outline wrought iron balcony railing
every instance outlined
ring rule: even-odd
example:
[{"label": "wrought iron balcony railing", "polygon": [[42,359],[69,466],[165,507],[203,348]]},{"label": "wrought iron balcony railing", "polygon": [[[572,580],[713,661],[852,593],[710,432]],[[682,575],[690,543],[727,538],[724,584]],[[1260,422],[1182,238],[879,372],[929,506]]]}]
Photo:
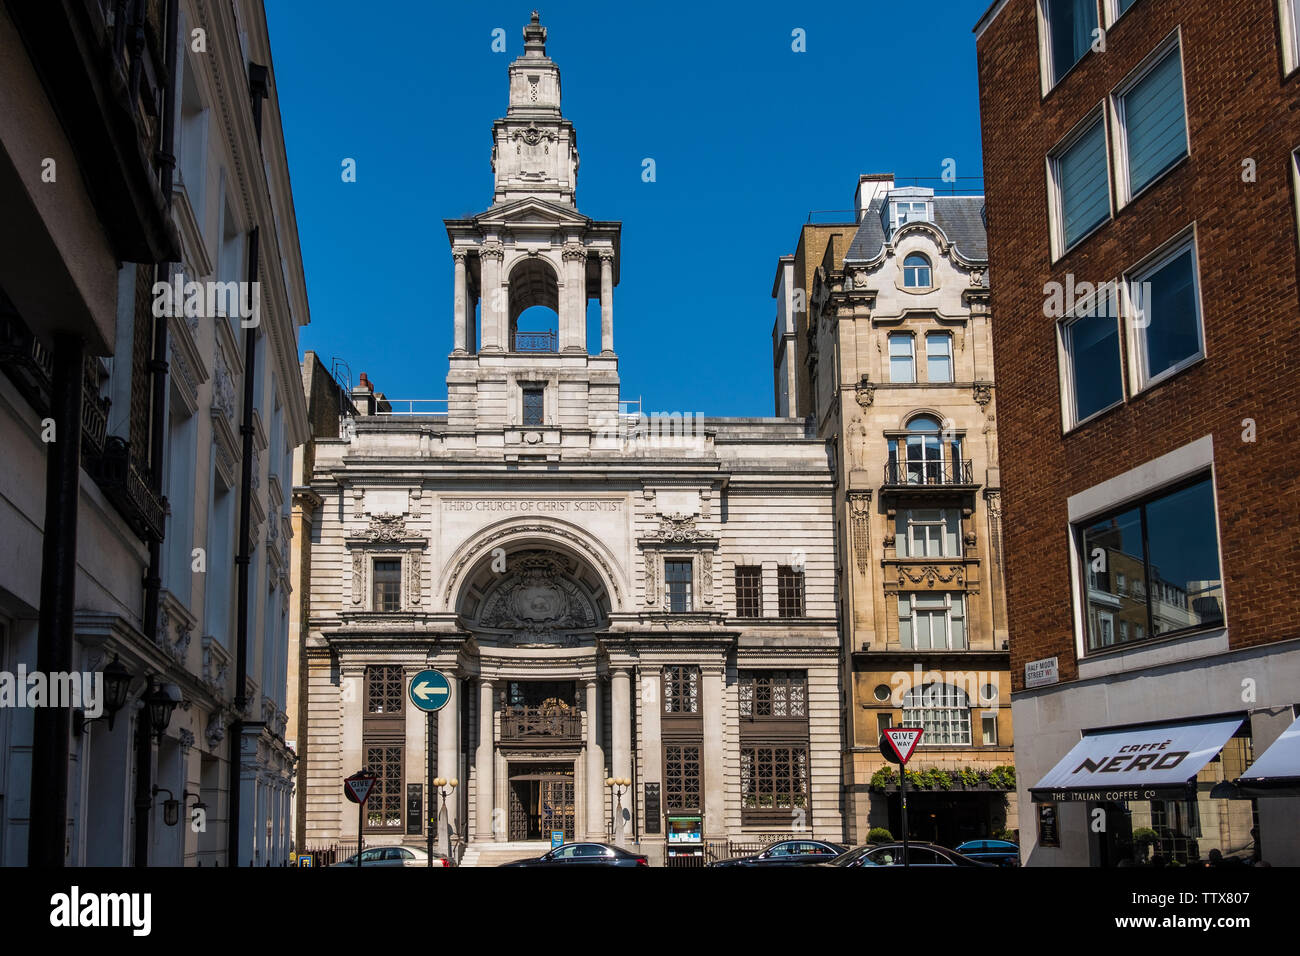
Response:
[{"label": "wrought iron balcony railing", "polygon": [[935,486],[961,486],[974,484],[972,460],[949,462],[929,460],[888,461],[884,467],[884,485],[898,487]]},{"label": "wrought iron balcony railing", "polygon": [[162,540],[165,529],[165,506],[163,500],[154,493],[145,477],[131,460],[129,442],[117,436],[108,436],[104,443],[103,455],[86,457],[84,467],[140,538]]},{"label": "wrought iron balcony railing", "polygon": [[512,350],[516,352],[558,352],[558,336],[555,331],[547,330],[546,331],[514,332]]},{"label": "wrought iron balcony railing", "polygon": [[581,716],[577,710],[557,710],[552,707],[514,706],[503,711],[501,733],[503,738],[517,739],[524,738],[571,738],[576,739],[581,736]]}]

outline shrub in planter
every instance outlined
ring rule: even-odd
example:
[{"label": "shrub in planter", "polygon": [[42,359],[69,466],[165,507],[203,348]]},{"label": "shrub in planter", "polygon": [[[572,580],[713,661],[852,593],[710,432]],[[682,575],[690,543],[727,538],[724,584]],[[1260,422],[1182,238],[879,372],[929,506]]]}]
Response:
[{"label": "shrub in planter", "polygon": [[892,767],[882,767],[873,774],[870,781],[870,787],[874,790],[882,791],[889,787],[897,784],[898,780],[897,775]]},{"label": "shrub in planter", "polygon": [[879,844],[893,842],[893,838],[891,833],[888,829],[881,827],[873,827],[868,831],[867,840],[867,844]]},{"label": "shrub in planter", "polygon": [[976,787],[982,782],[980,774],[972,768],[966,767],[957,772],[957,776],[960,781],[965,787],[970,788]]}]

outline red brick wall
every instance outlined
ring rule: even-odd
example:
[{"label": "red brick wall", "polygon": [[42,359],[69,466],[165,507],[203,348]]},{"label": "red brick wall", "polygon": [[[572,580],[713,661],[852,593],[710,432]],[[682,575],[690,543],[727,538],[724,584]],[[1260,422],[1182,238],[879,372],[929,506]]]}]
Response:
[{"label": "red brick wall", "polygon": [[[1011,663],[1016,689],[1021,689],[1026,661],[1057,655],[1062,681],[1076,677],[1067,537],[1067,497],[1204,436],[1213,434],[1226,607],[1232,648],[1296,637],[1300,632],[1300,591],[1292,577],[1300,562],[1300,377],[1300,317],[1297,296],[1297,229],[1289,154],[1300,145],[1300,75],[1283,80],[1276,0],[1140,0],[1108,32],[1106,53],[1088,53],[1045,99],[1041,94],[1035,0],[1011,0],[978,40],[1001,460],[1004,493]],[[1043,283],[1074,273],[1078,282],[1113,279],[1195,221],[1207,359],[1062,437],[1054,320],[1043,316]],[[1173,30],[1181,24],[1190,156],[1055,265],[1050,262],[1045,154]],[[1242,160],[1257,160],[1257,182],[1242,182]],[[1241,441],[1245,417],[1257,422],[1256,444]]]}]

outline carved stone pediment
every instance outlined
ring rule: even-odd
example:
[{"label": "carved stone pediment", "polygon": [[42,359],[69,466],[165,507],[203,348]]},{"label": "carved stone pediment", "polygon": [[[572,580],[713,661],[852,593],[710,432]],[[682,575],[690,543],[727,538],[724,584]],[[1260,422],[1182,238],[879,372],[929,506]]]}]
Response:
[{"label": "carved stone pediment", "polygon": [[681,543],[690,543],[700,541],[712,541],[714,537],[707,532],[696,527],[697,516],[680,513],[660,515],[660,523],[659,528],[649,536],[662,542]]}]

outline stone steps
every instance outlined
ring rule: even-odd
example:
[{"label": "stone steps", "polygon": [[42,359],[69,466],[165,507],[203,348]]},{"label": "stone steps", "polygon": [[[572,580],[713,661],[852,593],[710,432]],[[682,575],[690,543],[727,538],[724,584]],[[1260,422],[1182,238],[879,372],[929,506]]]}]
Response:
[{"label": "stone steps", "polygon": [[550,843],[545,841],[520,841],[505,843],[470,843],[459,865],[467,867],[492,867],[512,861],[540,856],[550,849]]}]

